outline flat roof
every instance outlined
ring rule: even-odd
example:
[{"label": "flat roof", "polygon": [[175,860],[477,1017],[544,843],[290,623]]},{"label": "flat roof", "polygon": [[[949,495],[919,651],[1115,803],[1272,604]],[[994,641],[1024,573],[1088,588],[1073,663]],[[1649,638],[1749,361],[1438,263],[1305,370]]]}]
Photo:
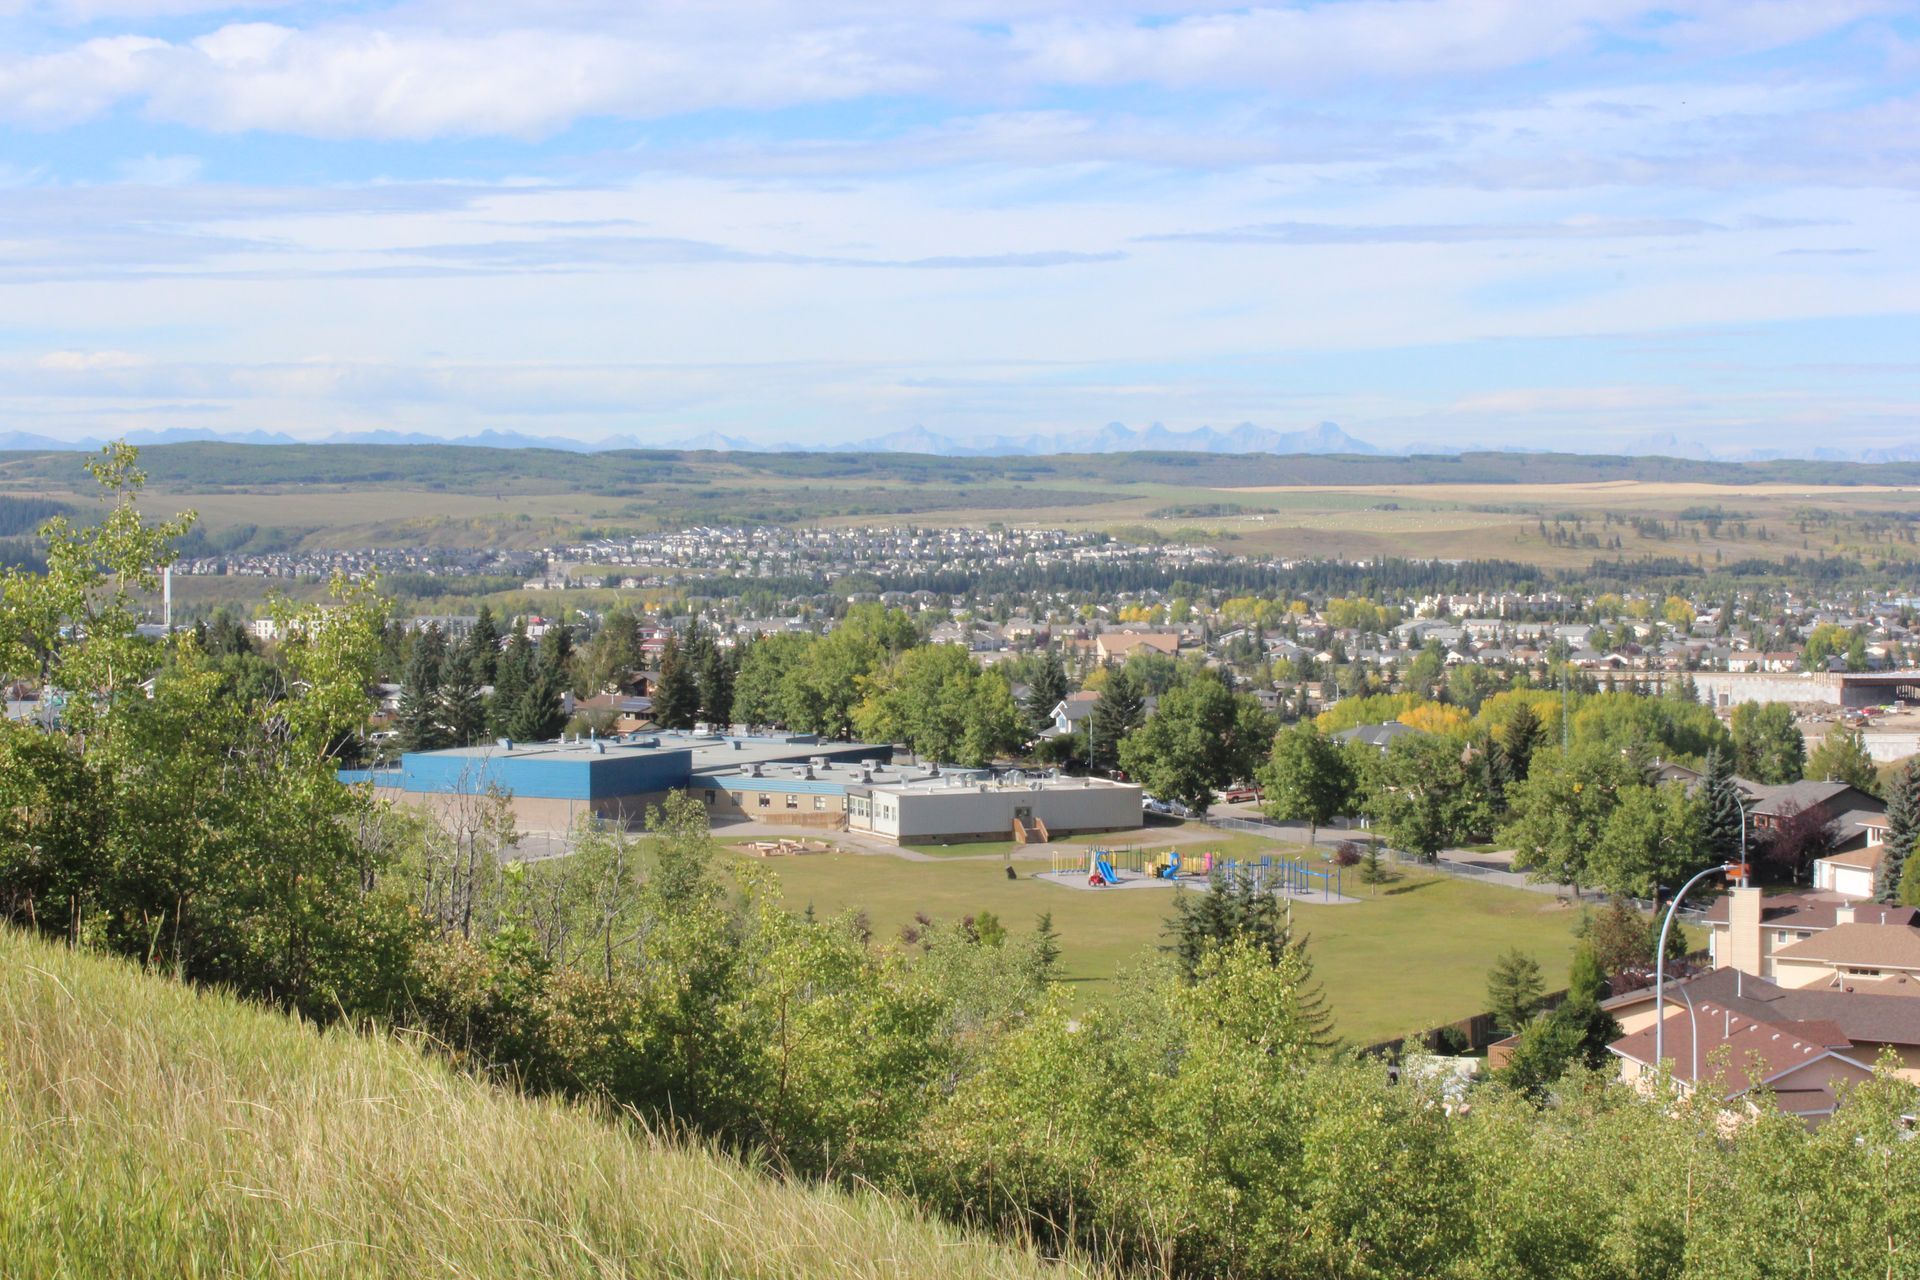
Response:
[{"label": "flat roof", "polygon": [[779,790],[779,784],[794,782],[814,782],[863,787],[901,782],[928,776],[931,767],[894,765],[884,762],[869,768],[854,760],[831,760],[823,765],[813,765],[803,761],[759,762],[758,777],[752,771],[755,760],[722,759],[697,761],[693,773],[696,785],[715,785],[746,789]]},{"label": "flat roof", "polygon": [[918,795],[973,791],[978,792],[983,785],[989,791],[1020,792],[1103,789],[1140,791],[1139,785],[1100,778],[1069,776],[1047,777],[1038,773],[1012,773],[990,776],[984,771],[961,770],[886,784],[876,782],[871,789],[893,795]]},{"label": "flat roof", "polygon": [[586,761],[690,751],[696,769],[805,760],[815,756],[843,759],[873,758],[884,762],[893,754],[891,745],[822,741],[811,735],[730,735],[661,731],[559,741],[512,742],[509,747],[498,741],[414,754],[499,761],[539,758],[560,761]]}]

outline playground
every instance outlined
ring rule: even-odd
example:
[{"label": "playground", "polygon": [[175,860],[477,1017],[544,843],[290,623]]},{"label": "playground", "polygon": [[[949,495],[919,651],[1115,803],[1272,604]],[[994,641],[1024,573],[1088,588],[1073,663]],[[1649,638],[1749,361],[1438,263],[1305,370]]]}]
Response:
[{"label": "playground", "polygon": [[1301,858],[1263,854],[1257,857],[1227,857],[1212,850],[1126,846],[1111,849],[1059,850],[1052,855],[1050,870],[1034,873],[1033,878],[1061,887],[1086,892],[1113,890],[1169,889],[1181,886],[1207,892],[1217,875],[1252,883],[1256,891],[1267,891],[1285,899],[1331,906],[1357,905],[1361,899],[1345,894],[1345,870],[1325,862],[1318,868]]}]

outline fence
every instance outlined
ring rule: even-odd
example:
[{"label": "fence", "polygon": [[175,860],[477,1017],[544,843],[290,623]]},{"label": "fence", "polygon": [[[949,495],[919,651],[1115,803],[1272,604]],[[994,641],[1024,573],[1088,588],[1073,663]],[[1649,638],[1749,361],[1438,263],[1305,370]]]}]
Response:
[{"label": "fence", "polygon": [[1205,878],[1215,866],[1215,854],[1210,851],[1179,850],[1172,846],[1131,845],[1100,849],[1055,849],[1051,855],[1051,871],[1055,873],[1087,872],[1093,856],[1103,856],[1114,870],[1153,875],[1172,863],[1177,862],[1180,876]]}]

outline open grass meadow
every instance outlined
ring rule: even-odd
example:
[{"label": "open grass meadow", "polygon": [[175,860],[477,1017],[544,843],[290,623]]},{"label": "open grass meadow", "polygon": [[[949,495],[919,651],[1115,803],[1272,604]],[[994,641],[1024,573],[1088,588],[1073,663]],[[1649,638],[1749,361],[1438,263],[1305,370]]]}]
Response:
[{"label": "open grass meadow", "polygon": [[[1347,906],[1294,905],[1294,925],[1311,939],[1311,954],[1336,1016],[1336,1031],[1350,1043],[1365,1044],[1468,1016],[1485,1008],[1485,972],[1504,950],[1515,945],[1540,961],[1549,988],[1561,986],[1573,953],[1579,912],[1546,894],[1404,870],[1373,897],[1367,888],[1353,889],[1364,901]],[[850,908],[865,911],[877,939],[892,940],[918,913],[949,920],[989,909],[1013,932],[1029,931],[1040,913],[1049,911],[1060,939],[1063,976],[1089,1001],[1124,1000],[1124,974],[1131,963],[1156,951],[1173,902],[1174,890],[1076,891],[1030,877],[1039,864],[1019,862],[1020,879],[1009,881],[998,859],[911,862],[884,855],[841,854],[772,859],[766,863],[780,879],[789,907],[831,914]],[[1243,853],[1221,841],[1222,852]]]},{"label": "open grass meadow", "polygon": [[1009,1278],[1067,1274],[1061,1267],[927,1220],[894,1201],[779,1182],[709,1151],[670,1142],[578,1105],[522,1098],[458,1075],[402,1043],[341,1033],[322,1034],[279,1014],[143,974],[125,963],[78,953],[0,929],[0,1276],[11,1278],[272,1277],[576,1277]]}]

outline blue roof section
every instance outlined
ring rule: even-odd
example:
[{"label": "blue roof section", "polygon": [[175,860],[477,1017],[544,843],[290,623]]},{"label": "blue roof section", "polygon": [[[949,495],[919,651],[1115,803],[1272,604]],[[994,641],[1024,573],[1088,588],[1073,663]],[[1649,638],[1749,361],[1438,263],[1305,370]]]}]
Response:
[{"label": "blue roof section", "polygon": [[592,743],[579,747],[542,744],[544,748],[501,748],[491,753],[481,749],[405,753],[401,767],[403,789],[413,793],[476,794],[495,785],[517,797],[592,801],[685,788],[691,773],[692,752],[687,749],[592,749]]},{"label": "blue roof section", "polygon": [[[866,761],[885,763],[893,752],[886,744],[823,742],[810,735],[762,736],[659,732],[600,739],[522,743],[502,742],[436,751],[404,753],[397,770],[341,771],[341,781],[398,787],[413,794],[477,794],[495,786],[518,797],[588,801],[657,794],[690,786],[695,766],[741,768],[822,761],[845,765]],[[833,795],[839,788],[823,784],[818,791]]]},{"label": "blue roof section", "polygon": [[[418,794],[477,794],[491,787],[537,800],[605,800],[715,784],[710,778],[693,784],[693,770],[742,770],[823,762],[822,768],[848,768],[864,761],[884,764],[893,757],[893,747],[879,743],[825,743],[809,735],[751,735],[665,732],[550,743],[507,743],[405,752],[394,770],[340,770],[340,781],[392,787]],[[765,777],[754,791],[809,791],[837,795],[846,784],[798,785],[794,777]]]}]

